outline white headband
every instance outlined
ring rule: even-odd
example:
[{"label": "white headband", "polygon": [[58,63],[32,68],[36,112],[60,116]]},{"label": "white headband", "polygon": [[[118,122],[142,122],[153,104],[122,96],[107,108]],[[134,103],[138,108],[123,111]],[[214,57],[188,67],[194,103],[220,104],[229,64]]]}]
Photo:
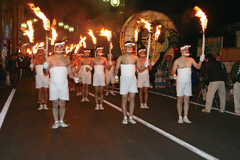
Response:
[{"label": "white headband", "polygon": [[131,42],[127,42],[129,43],[125,43],[124,46],[132,45],[135,46],[135,43]]},{"label": "white headband", "polygon": [[43,45],[39,45],[37,49],[39,50],[42,49],[44,50],[44,46]]},{"label": "white headband", "polygon": [[104,49],[104,47],[97,47],[96,50],[97,51],[100,49]]},{"label": "white headband", "polygon": [[56,47],[58,45],[65,45],[65,42],[57,42],[57,44],[56,42],[54,46]]},{"label": "white headband", "polygon": [[146,49],[140,49],[138,52],[138,53],[142,51],[146,52]]},{"label": "white headband", "polygon": [[91,50],[84,50],[84,54],[86,52],[91,52]]},{"label": "white headband", "polygon": [[186,45],[182,47],[181,46],[180,50],[185,50],[183,49],[189,48],[192,46],[190,45]]}]

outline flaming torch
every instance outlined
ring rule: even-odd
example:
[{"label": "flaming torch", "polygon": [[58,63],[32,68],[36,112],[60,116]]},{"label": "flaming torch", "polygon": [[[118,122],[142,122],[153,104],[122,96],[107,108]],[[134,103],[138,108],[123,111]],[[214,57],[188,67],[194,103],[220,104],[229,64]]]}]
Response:
[{"label": "flaming torch", "polygon": [[140,18],[140,21],[136,21],[139,23],[144,23],[144,28],[146,28],[149,32],[148,46],[147,51],[147,62],[149,59],[149,55],[151,40],[151,34],[152,30],[151,23],[150,23],[144,19]]},{"label": "flaming torch", "polygon": [[162,25],[158,25],[156,28],[155,35],[155,40],[154,47],[154,51],[152,61],[152,66],[154,64],[154,60],[156,47],[156,44],[158,40],[159,36],[161,32],[161,29]]},{"label": "flaming torch", "polygon": [[207,17],[203,11],[197,6],[195,6],[194,9],[196,12],[195,16],[200,18],[201,23],[203,32],[202,47],[202,55],[204,55],[205,47],[205,31],[207,27],[207,20],[208,22]]},{"label": "flaming torch", "polygon": [[36,16],[43,20],[44,28],[46,31],[46,58],[47,60],[48,52],[48,32],[50,29],[50,23],[49,19],[47,19],[45,15],[41,11],[39,7],[34,7],[36,6],[32,3],[28,3],[28,4],[30,7],[34,12]]},{"label": "flaming torch", "polygon": [[135,30],[134,38],[135,44],[135,48],[136,54],[137,56],[137,46],[138,36],[139,30],[138,25]]},{"label": "flaming torch", "polygon": [[97,40],[95,36],[94,35],[92,30],[89,30],[88,33],[92,38],[92,39],[94,46],[94,51],[96,48]]},{"label": "flaming torch", "polygon": [[[112,31],[106,30],[103,28],[100,32],[100,36],[104,36],[107,37],[107,38],[109,42],[109,53],[107,54],[111,54],[111,49],[113,48],[112,43]],[[111,55],[110,57],[110,62],[111,60]]]},{"label": "flaming torch", "polygon": [[55,28],[54,27],[56,24],[56,20],[54,19],[51,27],[52,34],[51,43],[52,47],[53,46],[58,36],[58,35]]},{"label": "flaming torch", "polygon": [[[29,39],[31,46],[32,47],[33,42],[34,44],[34,30],[32,25],[32,21],[30,20],[27,21],[28,29],[29,30],[27,30],[23,28],[19,28],[25,33],[26,33]],[[33,59],[33,54],[31,54],[31,62]]]}]

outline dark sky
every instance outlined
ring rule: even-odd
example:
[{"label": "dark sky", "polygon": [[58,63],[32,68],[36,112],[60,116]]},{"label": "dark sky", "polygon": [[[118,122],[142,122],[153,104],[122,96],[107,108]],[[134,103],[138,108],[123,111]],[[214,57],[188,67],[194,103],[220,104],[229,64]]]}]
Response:
[{"label": "dark sky", "polygon": [[[199,21],[199,19],[194,17],[193,9],[195,5],[199,6],[207,15],[209,21],[206,33],[207,36],[225,36],[226,45],[232,45],[234,36],[227,32],[227,25],[234,24],[240,21],[240,14],[239,7],[237,4],[238,0],[181,0],[125,0],[125,20],[132,15],[141,11],[148,10],[152,10],[161,12],[167,15],[171,19],[172,19],[178,31],[180,36],[184,37],[184,43],[196,43],[197,38],[201,38],[201,27]],[[98,26],[100,24],[105,27],[113,23],[118,22],[117,12],[119,8],[112,8],[109,2],[104,2],[101,0],[19,0],[19,3],[25,5],[27,9],[26,2],[33,2],[35,5],[40,7],[50,20],[54,18],[61,20],[74,25],[78,21],[80,28],[80,32],[86,32],[85,29],[94,26],[94,23],[90,23],[99,17],[104,17],[101,22],[98,22]],[[30,9],[26,11],[26,16],[34,16]]]}]

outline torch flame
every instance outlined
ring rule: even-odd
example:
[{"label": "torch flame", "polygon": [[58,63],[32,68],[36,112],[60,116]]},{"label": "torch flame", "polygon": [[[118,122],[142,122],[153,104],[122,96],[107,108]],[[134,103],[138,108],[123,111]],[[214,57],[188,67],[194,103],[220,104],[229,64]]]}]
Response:
[{"label": "torch flame", "polygon": [[32,51],[28,48],[27,47],[27,52],[30,56],[32,53]]},{"label": "torch flame", "polygon": [[51,29],[50,28],[50,22],[43,13],[43,11],[42,13],[39,7],[34,7],[36,6],[32,3],[28,3],[28,4],[33,11],[34,11],[35,15],[39,17],[39,18],[43,20],[44,25],[44,29],[47,30]]},{"label": "torch flame", "polygon": [[96,41],[96,37],[94,35],[92,30],[89,30],[88,34],[92,37],[93,44],[94,44],[98,43]]},{"label": "torch flame", "polygon": [[86,37],[84,37],[80,36],[80,40],[78,44],[77,43],[76,48],[74,52],[76,54],[81,47],[84,46],[82,47],[86,48],[86,41],[85,43]]},{"label": "torch flame", "polygon": [[138,26],[135,30],[135,34],[134,37],[136,43],[138,40],[138,35],[139,29]]},{"label": "torch flame", "polygon": [[109,42],[110,40],[111,42],[112,35],[112,31],[106,30],[103,28],[100,32],[100,36],[106,36]]},{"label": "torch flame", "polygon": [[70,47],[68,46],[66,46],[66,52],[68,55],[68,53],[73,51],[74,47],[75,47],[77,46],[73,44],[72,43]]},{"label": "torch flame", "polygon": [[195,16],[200,18],[201,23],[203,31],[207,28],[207,24],[208,20],[207,17],[203,11],[197,6],[195,6],[194,9],[196,12]]},{"label": "torch flame", "polygon": [[37,49],[39,45],[39,43],[37,43],[33,46],[32,51],[35,55],[37,53]]},{"label": "torch flame", "polygon": [[86,41],[85,43],[86,37],[84,37],[80,36],[80,42],[79,40],[80,48],[82,45],[85,49],[86,47]]},{"label": "torch flame", "polygon": [[34,36],[33,38],[34,32],[34,30],[32,25],[32,21],[30,20],[28,20],[27,23],[29,30],[23,29],[25,28],[20,28],[22,31],[26,33],[29,39],[30,43],[33,43],[34,41]]},{"label": "torch flame", "polygon": [[156,28],[155,37],[155,41],[157,41],[161,32],[161,29],[162,25],[158,25]]},{"label": "torch flame", "polygon": [[145,24],[144,26],[150,33],[151,31],[151,23],[149,23],[149,22],[142,18],[139,19],[141,20],[136,22],[139,23],[144,23]]}]

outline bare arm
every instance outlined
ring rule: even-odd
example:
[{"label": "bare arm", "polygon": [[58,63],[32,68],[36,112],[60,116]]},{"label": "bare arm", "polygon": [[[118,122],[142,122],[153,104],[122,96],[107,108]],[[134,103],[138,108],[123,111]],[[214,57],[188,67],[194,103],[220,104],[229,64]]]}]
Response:
[{"label": "bare arm", "polygon": [[177,67],[178,63],[177,65],[178,61],[176,60],[173,65],[171,74],[174,75],[176,74]]},{"label": "bare arm", "polygon": [[76,74],[79,72],[82,64],[81,59],[80,59],[77,70],[76,69]]},{"label": "bare arm", "polygon": [[110,70],[111,67],[107,61],[107,59],[105,59],[104,63],[107,69]]},{"label": "bare arm", "polygon": [[152,70],[152,65],[150,61],[150,58],[149,60],[149,70]]},{"label": "bare arm", "polygon": [[117,61],[115,69],[114,76],[117,76],[118,75],[119,67],[120,69],[121,59],[121,55],[117,60]]},{"label": "bare arm", "polygon": [[75,77],[74,73],[72,71],[70,61],[71,60],[67,59],[68,67],[68,74],[70,78],[74,79]]},{"label": "bare arm", "polygon": [[196,69],[200,69],[202,64],[202,61],[199,60],[199,63],[196,63],[194,59],[192,59],[192,63],[193,65]]}]

